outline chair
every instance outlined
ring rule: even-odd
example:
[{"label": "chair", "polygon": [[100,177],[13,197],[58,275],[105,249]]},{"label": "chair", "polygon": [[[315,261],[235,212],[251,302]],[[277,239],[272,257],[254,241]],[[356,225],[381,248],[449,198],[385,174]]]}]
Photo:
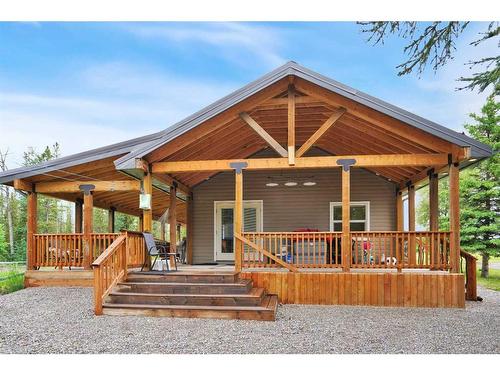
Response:
[{"label": "chair", "polygon": [[[150,233],[143,233],[144,238],[147,251],[149,257],[153,256],[155,258],[151,267],[152,270],[159,256],[161,260],[164,259],[168,262],[166,262],[168,270],[170,271],[170,266],[168,261],[167,261],[169,257],[173,257],[174,261],[175,270],[177,270],[177,262],[175,253],[170,253],[167,246],[157,244],[154,239],[153,235]],[[147,259],[145,259],[144,263],[141,268],[142,272],[147,263]]]}]

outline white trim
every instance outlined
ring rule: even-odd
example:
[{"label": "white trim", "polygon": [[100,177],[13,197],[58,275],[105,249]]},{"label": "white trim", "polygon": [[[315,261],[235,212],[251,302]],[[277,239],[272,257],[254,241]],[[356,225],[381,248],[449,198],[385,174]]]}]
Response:
[{"label": "white trim", "polygon": [[[366,220],[350,220],[350,222],[366,222],[366,231],[370,231],[371,222],[370,205],[370,201],[352,201],[351,200],[350,205],[364,205],[366,208]],[[330,231],[334,231],[333,209],[334,206],[342,206],[342,202],[330,202],[330,215],[329,213],[330,219]]]},{"label": "white trim", "polygon": [[[213,220],[213,257],[214,261],[217,261],[217,248],[218,244],[217,231],[217,211],[218,205],[226,205],[234,208],[235,200],[226,200],[224,201],[214,201],[214,207],[213,211],[214,215]],[[259,205],[260,213],[260,219],[258,231],[263,231],[263,200],[243,200],[243,207],[245,207],[245,204],[255,204]]]}]

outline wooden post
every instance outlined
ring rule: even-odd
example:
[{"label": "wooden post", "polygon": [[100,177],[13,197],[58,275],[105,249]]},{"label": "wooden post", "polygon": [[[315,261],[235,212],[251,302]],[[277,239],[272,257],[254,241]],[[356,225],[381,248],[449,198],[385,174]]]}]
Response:
[{"label": "wooden post", "polygon": [[110,233],[114,233],[115,231],[115,214],[116,208],[114,207],[110,207],[108,211],[108,232]]},{"label": "wooden post", "polygon": [[438,179],[438,175],[433,172],[429,173],[429,227],[430,231],[439,231],[439,201],[438,184],[439,180]]},{"label": "wooden post", "polygon": [[143,231],[146,232],[152,232],[152,224],[153,220],[152,215],[153,200],[152,193],[152,173],[149,172],[144,174],[143,182],[143,186],[144,194],[148,194],[151,195],[151,205],[150,209],[144,210],[143,211]]},{"label": "wooden post", "polygon": [[451,272],[458,273],[460,264],[460,213],[459,190],[459,171],[458,164],[450,164],[449,169],[449,207],[450,229],[450,260]]},{"label": "wooden post", "polygon": [[290,84],[288,90],[288,161],[289,165],[295,165],[295,141],[296,143],[295,136],[295,103],[296,105],[295,90],[293,84]]},{"label": "wooden post", "polygon": [[[170,188],[170,198],[169,213],[168,217],[169,221],[169,229],[170,253],[176,253],[177,237],[176,233],[177,227],[177,220],[176,216],[177,206],[177,198],[176,194],[177,190],[177,185],[174,183]],[[174,258],[175,257],[171,256],[170,261],[171,265],[175,264],[174,263]]]},{"label": "wooden post", "polygon": [[342,250],[342,265],[344,273],[350,271],[352,253],[350,231],[350,167],[345,168],[345,166],[342,170]]},{"label": "wooden post", "polygon": [[93,250],[91,247],[91,235],[93,231],[93,198],[92,191],[86,191],[84,194],[83,220],[84,253],[84,257],[83,264],[85,269],[90,269],[90,266],[93,260]]},{"label": "wooden post", "polygon": [[179,223],[177,223],[176,232],[176,236],[177,242],[180,242],[182,240],[181,235],[181,229],[182,225]]},{"label": "wooden post", "polygon": [[34,235],[37,231],[37,193],[33,192],[28,192],[27,199],[27,252],[26,256],[27,268],[29,270],[33,269],[36,260]]},{"label": "wooden post", "polygon": [[193,207],[193,197],[191,194],[186,201],[187,209],[187,217],[186,230],[187,234],[186,239],[186,258],[187,264],[193,264]]},{"label": "wooden post", "polygon": [[164,241],[166,240],[166,221],[162,220],[160,222],[160,239]]},{"label": "wooden post", "polygon": [[[415,185],[408,185],[408,228],[409,232],[415,232]],[[415,265],[417,260],[416,253],[416,247],[415,234],[409,234],[409,243],[408,256],[410,265]]]},{"label": "wooden post", "polygon": [[83,199],[79,198],[75,201],[75,233],[82,233],[83,227]]},{"label": "wooden post", "polygon": [[404,224],[403,203],[403,192],[399,189],[396,193],[396,230],[401,233],[404,229]]},{"label": "wooden post", "polygon": [[[235,194],[234,217],[234,234],[241,235],[243,222],[243,173],[242,169],[235,169]],[[243,245],[240,240],[236,239],[234,244],[235,266],[235,272],[241,272],[242,268],[242,255]]]},{"label": "wooden post", "polygon": [[140,232],[144,232],[143,220],[143,216],[142,215],[138,217],[138,226],[137,230]]}]

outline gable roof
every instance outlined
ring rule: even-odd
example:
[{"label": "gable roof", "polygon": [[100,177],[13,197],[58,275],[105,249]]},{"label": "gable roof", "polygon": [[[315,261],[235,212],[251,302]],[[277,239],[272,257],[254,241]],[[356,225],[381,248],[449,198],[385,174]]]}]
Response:
[{"label": "gable roof", "polygon": [[292,75],[303,79],[378,111],[459,146],[471,147],[471,158],[484,158],[491,155],[491,148],[463,134],[416,115],[398,107],[343,84],[306,68],[292,61],[291,61],[278,68],[197,112],[163,131],[161,136],[156,140],[137,148],[114,162],[117,169],[129,169],[135,167],[135,159],[140,158],[169,142],[207,120],[217,115],[261,90],[286,77]]},{"label": "gable roof", "polygon": [[151,152],[251,96],[288,76],[296,76],[373,109],[399,120],[414,127],[457,145],[471,148],[471,158],[482,159],[492,155],[492,151],[490,147],[467,136],[416,115],[398,107],[343,84],[306,68],[292,61],[291,61],[215,102],[160,132],[80,153],[52,160],[33,166],[14,169],[0,173],[0,183],[9,182],[15,179],[28,177],[49,172],[114,156],[122,156],[114,162],[117,170],[129,170],[135,168],[135,158],[141,158]]}]

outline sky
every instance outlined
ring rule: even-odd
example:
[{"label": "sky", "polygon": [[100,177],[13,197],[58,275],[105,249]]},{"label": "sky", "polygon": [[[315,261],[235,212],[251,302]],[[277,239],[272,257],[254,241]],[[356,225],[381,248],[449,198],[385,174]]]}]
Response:
[{"label": "sky", "polygon": [[345,22],[319,23],[62,23],[0,23],[0,151],[9,151],[8,162],[10,168],[21,166],[23,153],[30,145],[39,150],[58,141],[63,156],[129,139],[162,130],[223,96],[291,60],[343,83],[453,129],[462,131],[469,112],[479,112],[487,94],[468,91],[456,91],[458,77],[471,74],[464,62],[490,54],[496,46],[490,43],[475,47],[469,45],[485,27],[486,23],[473,23],[459,40],[454,60],[436,73],[429,69],[422,76],[412,75],[398,78],[396,65],[404,61],[404,40],[391,37],[385,44],[374,46],[367,42],[368,35],[362,33],[359,25]]}]

